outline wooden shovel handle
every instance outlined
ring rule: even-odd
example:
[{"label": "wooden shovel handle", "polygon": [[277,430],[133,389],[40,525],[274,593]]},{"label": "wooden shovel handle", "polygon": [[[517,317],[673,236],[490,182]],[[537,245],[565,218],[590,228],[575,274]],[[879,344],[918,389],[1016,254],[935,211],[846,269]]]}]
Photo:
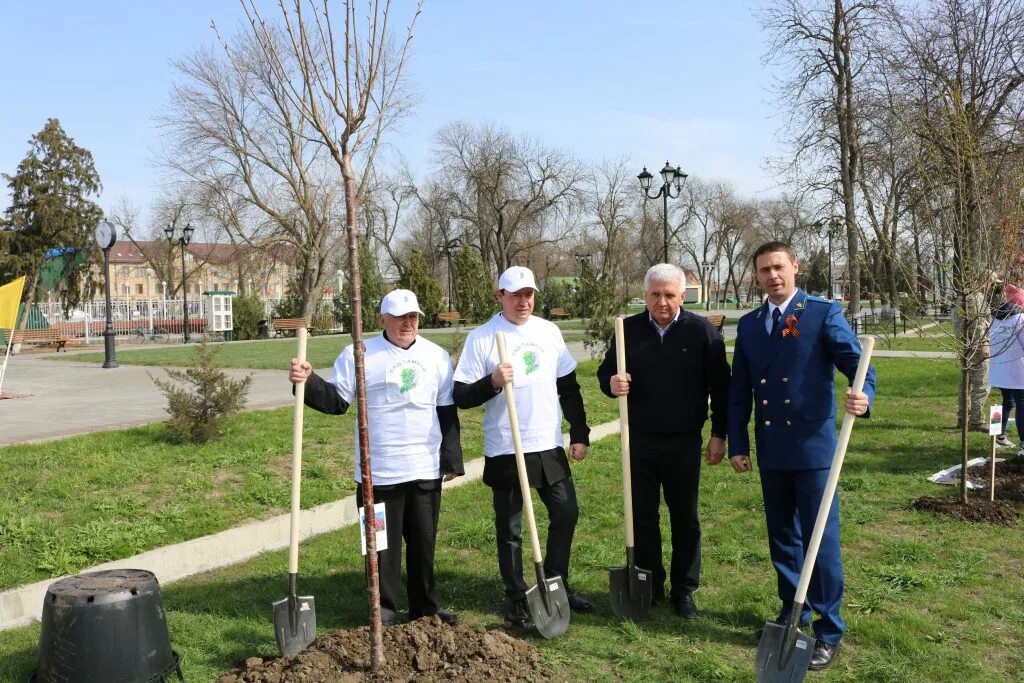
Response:
[{"label": "wooden shovel handle", "polygon": [[[304,398],[305,380],[295,385],[294,399],[295,398],[293,425],[292,464],[291,507],[289,561],[289,573],[295,575],[298,570],[298,554],[300,527],[300,509],[301,471],[303,433]],[[296,332],[298,343],[297,358],[301,364],[305,362],[306,358],[307,332],[306,328],[298,328]]]},{"label": "wooden shovel handle", "polygon": [[[807,548],[803,565],[794,599],[795,603],[804,604],[827,519],[835,493],[855,420],[855,417],[844,410],[840,432],[825,488],[821,501],[810,541]],[[863,336],[858,338],[862,349],[852,388],[854,392],[862,392],[875,342],[875,336]]]},{"label": "wooden shovel handle", "polygon": [[[509,382],[504,386],[505,397],[510,424],[523,505],[523,509],[526,516],[532,551],[535,564],[539,564],[543,562],[535,520],[531,494],[522,447],[513,383]],[[506,349],[504,335],[501,331],[495,334],[500,364],[506,362]]]},{"label": "wooden shovel handle", "polygon": [[[625,525],[626,545],[629,549],[634,547],[634,531],[631,484],[630,439],[628,413],[628,397],[624,395],[617,398],[619,413],[621,458],[623,493],[625,513]],[[626,373],[624,322],[623,316],[618,316],[615,320],[615,340],[616,348],[617,374],[621,375]]]}]

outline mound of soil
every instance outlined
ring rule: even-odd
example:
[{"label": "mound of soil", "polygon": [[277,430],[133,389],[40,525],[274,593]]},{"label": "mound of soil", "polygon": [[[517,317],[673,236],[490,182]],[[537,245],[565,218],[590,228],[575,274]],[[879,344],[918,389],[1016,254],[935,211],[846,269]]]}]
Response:
[{"label": "mound of soil", "polygon": [[[995,496],[997,500],[1024,502],[1024,458],[1011,456],[1004,461],[996,463],[996,487]],[[982,487],[986,495],[991,483],[991,462],[968,468],[968,480]]]},{"label": "mound of soil", "polygon": [[344,683],[398,681],[540,681],[550,677],[550,673],[541,667],[539,653],[530,643],[514,638],[502,631],[486,631],[461,625],[448,626],[435,616],[387,628],[383,632],[384,664],[375,672],[370,672],[369,627],[337,630],[318,637],[310,647],[295,657],[266,660],[251,657],[218,678],[219,683]]},{"label": "mound of soil", "polygon": [[966,504],[961,503],[960,498],[937,497],[927,496],[914,501],[913,508],[937,514],[947,515],[961,521],[980,522],[1008,526],[1014,526],[1019,514],[1013,504],[1005,500],[998,499],[993,501],[970,498]]}]

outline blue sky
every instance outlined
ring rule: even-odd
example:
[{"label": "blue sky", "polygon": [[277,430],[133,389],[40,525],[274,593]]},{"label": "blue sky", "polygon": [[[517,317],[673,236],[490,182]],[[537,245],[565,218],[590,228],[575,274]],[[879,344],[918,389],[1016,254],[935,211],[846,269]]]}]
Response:
[{"label": "blue sky", "polygon": [[[436,130],[453,119],[499,124],[575,154],[590,163],[623,157],[638,171],[643,164],[656,173],[667,159],[696,177],[729,179],[743,194],[762,197],[777,194],[771,175],[764,167],[765,158],[778,152],[776,107],[767,88],[771,73],[761,65],[763,42],[751,4],[727,0],[717,3],[693,0],[645,4],[616,0],[517,0],[511,1],[427,0],[416,29],[408,78],[423,100],[388,140],[420,174],[430,169],[431,140]],[[210,20],[229,33],[243,17],[236,1],[0,0],[0,62],[5,65],[0,123],[0,171],[11,173],[27,151],[27,140],[55,116],[78,144],[91,150],[105,187],[99,203],[109,211],[122,196],[144,209],[159,191],[161,175],[151,162],[159,142],[154,117],[167,104],[174,71],[170,62],[213,40]],[[395,17],[405,24],[412,2],[395,0]],[[7,186],[0,195],[0,209],[9,205]]]}]

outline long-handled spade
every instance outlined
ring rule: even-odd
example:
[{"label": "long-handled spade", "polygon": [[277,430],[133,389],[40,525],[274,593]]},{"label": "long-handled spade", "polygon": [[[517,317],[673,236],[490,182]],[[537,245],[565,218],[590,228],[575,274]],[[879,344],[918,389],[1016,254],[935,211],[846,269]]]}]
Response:
[{"label": "long-handled spade", "polygon": [[[541,552],[522,446],[513,385],[509,383],[504,388],[515,454],[518,476],[534,561],[536,585],[528,590],[526,594],[527,602],[534,624],[540,634],[546,638],[552,638],[562,635],[567,629],[570,619],[570,611],[567,592],[562,577],[545,578]],[[506,351],[504,335],[499,332],[496,337],[500,363],[506,362]]]},{"label": "long-handled spade", "polygon": [[[277,643],[282,656],[289,657],[296,655],[312,643],[316,635],[316,617],[314,596],[297,596],[301,469],[302,451],[304,396],[305,381],[295,385],[295,400],[293,433],[290,545],[289,556],[288,596],[273,603],[274,624]],[[297,330],[298,346],[298,361],[305,362],[307,331],[304,327]]]},{"label": "long-handled spade", "polygon": [[[766,623],[759,643],[756,660],[757,680],[762,683],[773,682],[798,682],[803,680],[807,672],[815,644],[815,638],[800,631],[798,627],[803,609],[807,591],[815,565],[820,544],[829,512],[832,504],[855,419],[852,415],[844,412],[839,437],[812,534],[805,556],[791,611],[785,624]],[[862,350],[853,385],[854,392],[862,391],[875,341],[873,336],[860,337]]]},{"label": "long-handled spade", "polygon": [[[626,566],[609,568],[610,599],[612,610],[616,616],[637,621],[645,619],[652,605],[652,571],[638,568],[635,564],[630,455],[630,443],[628,417],[628,396],[619,396],[618,401],[620,430],[624,505],[625,509]],[[615,321],[615,336],[617,364],[617,374],[624,374],[626,370],[623,319],[620,315]]]}]

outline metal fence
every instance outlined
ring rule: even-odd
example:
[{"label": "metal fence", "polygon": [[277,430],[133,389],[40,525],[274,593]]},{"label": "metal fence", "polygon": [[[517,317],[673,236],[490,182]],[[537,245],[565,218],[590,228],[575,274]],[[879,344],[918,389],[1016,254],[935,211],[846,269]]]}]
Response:
[{"label": "metal fence", "polygon": [[[179,299],[140,298],[111,300],[112,325],[115,335],[124,337],[149,336],[156,334],[182,337],[184,329],[183,301]],[[38,308],[50,326],[58,326],[67,335],[83,339],[85,343],[102,339],[106,323],[106,304],[104,300],[83,302],[80,307],[66,313],[58,301],[38,302]],[[202,334],[206,331],[208,300],[205,296],[196,300],[188,299],[189,335]],[[329,330],[341,330],[341,324],[335,318],[329,301],[325,300],[317,315],[330,320]],[[264,299],[264,316],[269,320],[275,307],[282,299]]]}]

